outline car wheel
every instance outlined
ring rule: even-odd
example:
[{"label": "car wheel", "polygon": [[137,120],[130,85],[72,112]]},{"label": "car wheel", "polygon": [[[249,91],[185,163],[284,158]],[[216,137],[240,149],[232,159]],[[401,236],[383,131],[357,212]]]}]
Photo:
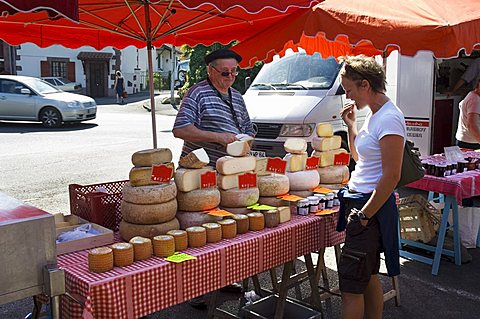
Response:
[{"label": "car wheel", "polygon": [[49,127],[49,128],[61,126],[62,122],[62,117],[60,113],[57,109],[50,107],[46,107],[48,108],[43,109],[40,114],[40,120],[42,123],[44,127]]},{"label": "car wheel", "polygon": [[178,80],[179,78],[180,82],[184,83],[186,79],[186,71],[179,71],[178,76]]}]

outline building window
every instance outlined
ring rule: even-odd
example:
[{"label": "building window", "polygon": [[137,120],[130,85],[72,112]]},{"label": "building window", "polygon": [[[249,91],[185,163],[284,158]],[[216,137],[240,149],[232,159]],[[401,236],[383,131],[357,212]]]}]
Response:
[{"label": "building window", "polygon": [[51,76],[67,78],[67,63],[63,61],[51,61],[50,65],[51,67]]}]

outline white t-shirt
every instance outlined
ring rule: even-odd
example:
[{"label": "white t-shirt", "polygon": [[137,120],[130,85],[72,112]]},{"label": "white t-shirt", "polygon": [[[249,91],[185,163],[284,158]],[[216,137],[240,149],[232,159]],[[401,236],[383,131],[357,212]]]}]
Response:
[{"label": "white t-shirt", "polygon": [[[457,130],[456,135],[456,139],[463,142],[470,143],[480,143],[471,133],[468,128],[468,114],[473,113],[480,114],[480,96],[471,90],[467,95],[459,104],[460,113],[459,117]],[[477,124],[480,125],[480,123]]]},{"label": "white t-shirt", "polygon": [[358,155],[358,160],[355,167],[348,184],[350,189],[356,191],[363,193],[371,193],[376,187],[378,182],[382,175],[382,166],[380,140],[387,135],[397,135],[401,136],[405,139],[406,133],[406,129],[404,116],[401,110],[390,101],[388,101],[374,114],[370,111],[366,119],[355,140],[355,145]]}]

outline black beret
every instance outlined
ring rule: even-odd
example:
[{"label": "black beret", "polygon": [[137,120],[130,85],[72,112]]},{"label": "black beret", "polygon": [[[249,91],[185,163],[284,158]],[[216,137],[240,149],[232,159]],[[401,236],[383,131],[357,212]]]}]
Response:
[{"label": "black beret", "polygon": [[232,58],[236,60],[237,62],[241,62],[242,61],[242,57],[238,54],[230,49],[223,48],[212,52],[205,56],[205,62],[207,65],[214,61],[214,60],[221,59],[228,59]]}]

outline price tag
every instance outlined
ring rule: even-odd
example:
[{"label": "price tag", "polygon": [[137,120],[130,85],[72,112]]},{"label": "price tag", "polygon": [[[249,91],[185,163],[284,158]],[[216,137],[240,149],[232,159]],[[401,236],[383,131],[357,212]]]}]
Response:
[{"label": "price tag", "polygon": [[200,175],[200,188],[202,189],[206,188],[215,187],[217,184],[216,175],[216,171],[210,171]]},{"label": "price tag", "polygon": [[171,164],[170,166],[162,164],[163,165],[158,165],[152,166],[152,171],[151,180],[156,182],[165,183],[169,183],[173,175],[173,167]]},{"label": "price tag", "polygon": [[212,209],[204,212],[212,216],[224,217],[229,216],[235,215],[234,214],[225,210],[217,208]]},{"label": "price tag", "polygon": [[307,158],[305,169],[306,170],[312,170],[317,169],[319,164],[319,159],[321,158],[314,156]]},{"label": "price tag", "polygon": [[266,171],[274,173],[285,174],[287,162],[278,157],[274,157],[276,158],[268,158],[267,160]]},{"label": "price tag", "polygon": [[323,194],[327,194],[333,192],[332,190],[324,187],[316,187],[313,191],[313,192]]},{"label": "price tag", "polygon": [[184,253],[177,252],[172,255],[164,259],[170,262],[179,263],[190,260],[198,259],[194,256]]},{"label": "price tag", "polygon": [[254,210],[267,210],[265,211],[276,209],[278,208],[273,206],[267,205],[263,205],[257,203],[247,207],[248,208]]},{"label": "price tag", "polygon": [[449,147],[444,147],[444,151],[447,161],[451,162],[455,162],[459,161],[464,160],[464,157],[462,152],[458,146],[451,146]]},{"label": "price tag", "polygon": [[295,202],[303,199],[305,198],[296,195],[286,194],[285,195],[277,196],[277,198],[292,202]]},{"label": "price tag", "polygon": [[348,153],[340,153],[334,155],[334,165],[349,165],[350,159],[350,154]]},{"label": "price tag", "polygon": [[253,188],[257,187],[257,175],[254,173],[246,173],[238,176],[238,181],[239,187],[240,189]]}]

